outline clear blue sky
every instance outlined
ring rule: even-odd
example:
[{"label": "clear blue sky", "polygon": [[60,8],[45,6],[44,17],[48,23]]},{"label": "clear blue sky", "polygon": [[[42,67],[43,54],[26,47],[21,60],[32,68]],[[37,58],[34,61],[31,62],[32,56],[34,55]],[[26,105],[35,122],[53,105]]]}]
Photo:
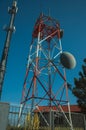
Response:
[{"label": "clear blue sky", "polygon": [[[11,42],[10,47],[7,64],[6,72],[3,87],[2,97],[2,101],[9,102],[13,104],[17,104],[20,103],[21,96],[26,67],[27,62],[27,58],[29,50],[29,46],[31,41],[33,28],[35,22],[39,15],[41,11],[45,14],[48,15],[48,10],[50,9],[50,16],[58,20],[59,20],[62,29],[64,29],[64,35],[62,39],[62,42],[63,50],[71,52],[75,57],[77,62],[76,68],[72,70],[67,70],[66,73],[68,82],[70,82],[73,86],[74,82],[74,77],[78,77],[78,73],[81,69],[81,66],[83,62],[83,59],[86,58],[86,0],[18,0],[18,12],[16,16],[15,22],[16,32],[13,34]],[[7,11],[8,6],[12,6],[12,0],[0,0],[0,59],[1,57],[2,51],[3,49],[6,36],[6,32],[4,31],[3,30],[3,26],[9,24],[10,16]],[[70,100],[71,104],[76,103],[76,99],[70,92]]]}]

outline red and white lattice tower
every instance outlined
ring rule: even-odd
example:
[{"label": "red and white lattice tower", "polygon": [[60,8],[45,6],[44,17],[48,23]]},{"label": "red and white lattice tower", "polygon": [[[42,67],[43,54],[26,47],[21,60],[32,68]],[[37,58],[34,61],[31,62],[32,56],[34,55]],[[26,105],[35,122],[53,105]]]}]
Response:
[{"label": "red and white lattice tower", "polygon": [[[66,76],[65,69],[62,65],[60,61],[60,55],[62,52],[62,48],[61,39],[63,35],[63,31],[60,28],[59,22],[51,17],[50,16],[46,16],[43,14],[41,14],[37,20],[34,27],[32,35],[32,40],[30,45],[30,49],[28,57],[28,61],[26,69],[26,73],[23,86],[22,99],[21,103],[22,107],[22,110],[19,112],[22,113],[24,107],[27,103],[30,107],[30,111],[31,115],[31,118],[35,109],[39,109],[38,110],[40,114],[40,110],[39,107],[42,106],[48,106],[48,109],[51,111],[54,105],[56,107],[57,113],[61,112],[66,121],[69,125],[71,130],[73,130],[72,125],[70,110],[70,108],[68,96],[68,90]],[[68,106],[69,116],[69,117],[66,116],[62,108],[63,104],[64,105]]]}]

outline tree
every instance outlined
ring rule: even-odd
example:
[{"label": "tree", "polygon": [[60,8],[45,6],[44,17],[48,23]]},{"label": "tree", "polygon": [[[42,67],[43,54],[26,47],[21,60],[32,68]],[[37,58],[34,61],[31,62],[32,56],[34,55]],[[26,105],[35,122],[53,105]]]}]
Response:
[{"label": "tree", "polygon": [[30,114],[29,112],[26,116],[25,123],[25,130],[27,130],[31,128],[30,118]]},{"label": "tree", "polygon": [[84,64],[82,66],[82,73],[80,70],[79,74],[79,78],[77,79],[78,78],[74,78],[74,82],[75,86],[72,90],[73,94],[77,97],[77,102],[81,109],[83,113],[86,113],[86,59],[84,59]]},{"label": "tree", "polygon": [[38,130],[39,128],[39,122],[40,124],[38,113],[34,113],[32,120],[31,121],[31,117],[30,113],[28,113],[25,120],[25,130]]},{"label": "tree", "polygon": [[38,113],[36,113],[34,114],[33,123],[33,128],[34,130],[38,130],[39,128],[39,122],[40,124]]}]

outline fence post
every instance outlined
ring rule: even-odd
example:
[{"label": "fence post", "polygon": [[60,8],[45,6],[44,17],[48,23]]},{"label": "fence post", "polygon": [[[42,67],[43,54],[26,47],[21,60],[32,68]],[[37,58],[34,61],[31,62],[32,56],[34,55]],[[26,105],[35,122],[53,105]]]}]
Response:
[{"label": "fence post", "polygon": [[84,114],[84,130],[86,130],[86,114]]},{"label": "fence post", "polygon": [[54,112],[51,108],[50,110],[50,117],[49,115],[50,121],[50,130],[54,130]]}]

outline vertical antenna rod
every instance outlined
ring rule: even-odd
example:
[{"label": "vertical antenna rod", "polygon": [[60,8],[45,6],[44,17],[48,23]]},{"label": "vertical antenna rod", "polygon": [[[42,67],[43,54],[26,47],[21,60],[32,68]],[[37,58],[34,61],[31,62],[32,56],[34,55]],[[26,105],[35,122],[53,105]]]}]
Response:
[{"label": "vertical antenna rod", "polygon": [[6,67],[8,54],[9,49],[10,45],[11,38],[12,36],[12,32],[15,31],[14,22],[15,16],[17,12],[18,8],[17,7],[17,2],[15,1],[13,1],[12,8],[9,8],[8,13],[11,14],[11,17],[9,26],[5,28],[5,29],[7,33],[6,39],[5,42],[3,51],[0,63],[0,99],[1,101],[2,88],[5,74]]}]

